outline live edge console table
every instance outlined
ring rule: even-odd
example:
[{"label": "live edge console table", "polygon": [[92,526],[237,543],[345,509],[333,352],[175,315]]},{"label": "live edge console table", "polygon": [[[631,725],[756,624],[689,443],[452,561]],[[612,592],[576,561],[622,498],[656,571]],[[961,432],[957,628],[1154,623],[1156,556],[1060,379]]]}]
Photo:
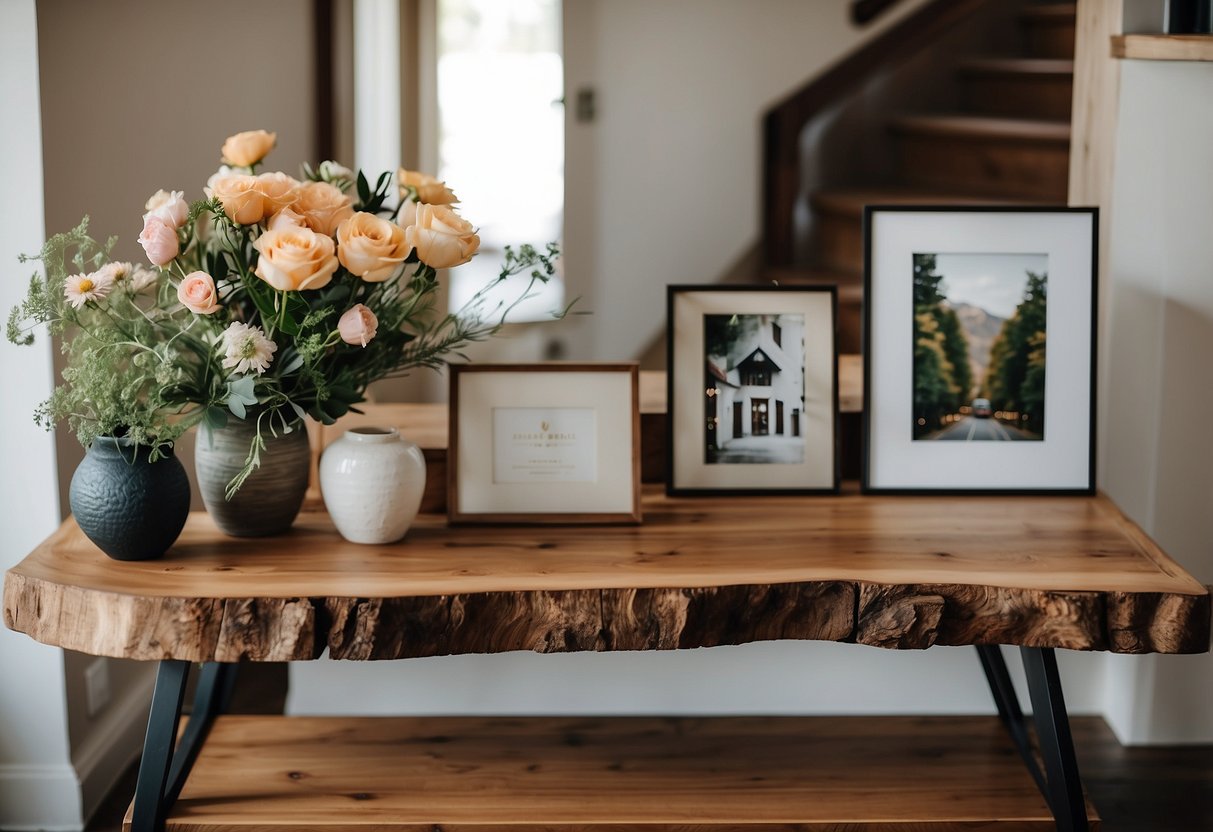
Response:
[{"label": "live edge console table", "polygon": [[[323,512],[305,512],[288,536],[243,541],[224,537],[201,512],[191,516],[179,542],[163,560],[139,563],[109,561],[70,521],[5,576],[4,623],[42,642],[92,654],[160,662],[136,794],[126,827],[138,830],[406,830],[410,832],[503,832],[507,830],[880,830],[1095,829],[1099,822],[1084,802],[1053,649],[1181,653],[1209,649],[1210,594],[1104,498],[1036,497],[950,499],[845,495],[824,498],[674,499],[646,493],[643,527],[448,528],[441,517],[423,515],[401,545],[364,546],[343,542]],[[317,659],[367,660],[522,650],[545,652],[694,648],[775,639],[815,639],[903,649],[975,644],[1000,717],[623,719],[441,718],[359,719],[224,716],[224,704],[238,662]],[[1020,646],[1035,717],[1024,720],[999,645]],[[193,662],[204,662],[189,722],[179,726],[186,676]]]}]

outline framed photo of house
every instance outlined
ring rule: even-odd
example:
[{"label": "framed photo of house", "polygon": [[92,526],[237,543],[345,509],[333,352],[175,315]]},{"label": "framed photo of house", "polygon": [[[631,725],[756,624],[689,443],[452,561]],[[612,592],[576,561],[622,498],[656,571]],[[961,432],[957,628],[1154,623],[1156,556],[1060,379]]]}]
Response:
[{"label": "framed photo of house", "polygon": [[864,490],[869,492],[1060,493],[1094,493],[1097,238],[1098,218],[1095,208],[972,206],[903,206],[869,206],[865,211]]},{"label": "framed photo of house", "polygon": [[450,365],[450,391],[448,457],[448,520],[456,524],[486,523],[567,524],[637,523],[641,522],[638,365],[631,363],[609,364],[546,363],[542,364],[484,364]]},{"label": "framed photo of house", "polygon": [[838,490],[836,292],[833,286],[815,287],[702,285],[667,287],[668,389],[668,493],[675,495],[712,494],[801,494],[834,492]]}]

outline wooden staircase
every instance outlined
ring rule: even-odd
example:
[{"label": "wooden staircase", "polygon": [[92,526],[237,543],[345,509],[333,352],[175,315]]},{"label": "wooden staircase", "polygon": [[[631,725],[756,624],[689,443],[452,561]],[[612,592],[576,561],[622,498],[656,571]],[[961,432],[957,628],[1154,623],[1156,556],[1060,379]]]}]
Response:
[{"label": "wooden staircase", "polygon": [[952,110],[889,116],[874,129],[884,130],[891,147],[892,174],[886,186],[831,187],[810,192],[807,199],[812,218],[806,255],[795,265],[767,265],[759,279],[787,285],[835,284],[839,286],[839,346],[842,353],[860,352],[863,291],[862,213],[867,204],[1064,204],[1067,196],[1075,18],[1074,4],[1050,3],[1026,6],[1018,13],[1020,55],[958,56],[953,68],[958,93]]}]

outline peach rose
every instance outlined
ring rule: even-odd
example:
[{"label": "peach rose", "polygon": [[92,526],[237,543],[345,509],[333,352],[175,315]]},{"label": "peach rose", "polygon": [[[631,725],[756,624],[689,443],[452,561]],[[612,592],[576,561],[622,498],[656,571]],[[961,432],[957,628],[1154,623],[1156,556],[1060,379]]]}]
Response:
[{"label": "peach rose", "polygon": [[157,215],[173,228],[181,228],[187,221],[189,210],[189,205],[184,199],[184,195],[182,191],[167,192],[159,189],[144,205],[148,213],[144,215],[144,220],[149,215]]},{"label": "peach rose", "polygon": [[480,241],[472,225],[445,205],[423,204],[417,206],[415,222],[405,229],[405,238],[409,249],[415,249],[418,257],[423,263],[436,269],[451,268],[468,262],[479,248]]},{"label": "peach rose", "polygon": [[360,345],[365,348],[368,342],[376,336],[378,322],[377,318],[369,308],[360,303],[347,310],[340,318],[338,324],[338,331],[343,341],[352,345]]},{"label": "peach rose", "polygon": [[273,215],[292,205],[298,194],[299,182],[283,172],[271,172],[261,174],[255,177],[254,189],[261,193],[265,201],[265,216]]},{"label": "peach rose", "polygon": [[260,254],[255,274],[276,289],[282,291],[298,291],[322,288],[329,283],[338,266],[338,261],[334,253],[335,246],[331,238],[314,232],[307,228],[286,227],[267,231],[260,236],[253,245]]},{"label": "peach rose", "polygon": [[454,193],[441,181],[432,176],[419,172],[411,171],[401,168],[398,172],[398,178],[401,199],[407,199],[410,195],[410,191],[415,192],[417,201],[428,204],[441,204],[445,205],[460,202]]},{"label": "peach rose", "polygon": [[263,159],[274,147],[276,143],[276,133],[271,133],[264,130],[257,130],[238,133],[227,138],[222,147],[222,159],[226,164],[239,167],[249,168]]},{"label": "peach rose", "polygon": [[144,227],[138,239],[150,262],[158,266],[162,266],[172,261],[179,252],[179,242],[176,229],[154,214],[148,214],[145,220]]},{"label": "peach rose", "polygon": [[404,230],[396,224],[367,212],[357,212],[337,228],[338,259],[350,272],[368,282],[382,282],[391,277],[408,255],[409,249],[406,244]]},{"label": "peach rose", "polygon": [[205,315],[213,314],[221,308],[217,301],[217,291],[213,278],[207,273],[200,271],[195,271],[185,276],[179,285],[177,291],[178,300],[187,308],[196,314]]},{"label": "peach rose", "polygon": [[297,228],[302,227],[306,227],[302,217],[289,207],[283,209],[271,217],[267,223],[267,229],[272,230],[283,228],[292,227]]},{"label": "peach rose", "polygon": [[303,184],[292,207],[303,219],[308,227],[321,234],[332,236],[339,225],[353,214],[352,199],[335,186],[324,182],[309,182]]},{"label": "peach rose", "polygon": [[265,196],[258,188],[258,178],[244,174],[230,174],[216,178],[206,190],[208,197],[217,198],[222,203],[224,212],[232,222],[242,225],[251,225],[260,222],[267,213]]}]

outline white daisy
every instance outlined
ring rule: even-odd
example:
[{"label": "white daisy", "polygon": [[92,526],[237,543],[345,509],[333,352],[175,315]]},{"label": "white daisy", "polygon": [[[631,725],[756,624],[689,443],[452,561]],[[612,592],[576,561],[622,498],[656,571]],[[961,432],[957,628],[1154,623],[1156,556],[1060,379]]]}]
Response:
[{"label": "white daisy", "polygon": [[133,265],[128,262],[112,262],[103,266],[94,273],[94,280],[98,277],[107,278],[112,284],[118,284],[129,279],[132,275],[134,271]]},{"label": "white daisy", "polygon": [[159,271],[140,266],[135,268],[130,278],[130,287],[132,292],[136,293],[140,293],[157,285],[160,275]]},{"label": "white daisy", "polygon": [[222,334],[221,346],[225,356],[222,363],[223,367],[232,370],[234,374],[243,374],[252,371],[262,375],[272,362],[277,345],[265,336],[263,331],[258,327],[233,321]]},{"label": "white daisy", "polygon": [[67,277],[64,286],[64,295],[69,304],[74,308],[78,309],[84,306],[86,302],[91,301],[97,302],[104,298],[113,288],[113,278],[98,271],[91,274],[78,274]]}]

